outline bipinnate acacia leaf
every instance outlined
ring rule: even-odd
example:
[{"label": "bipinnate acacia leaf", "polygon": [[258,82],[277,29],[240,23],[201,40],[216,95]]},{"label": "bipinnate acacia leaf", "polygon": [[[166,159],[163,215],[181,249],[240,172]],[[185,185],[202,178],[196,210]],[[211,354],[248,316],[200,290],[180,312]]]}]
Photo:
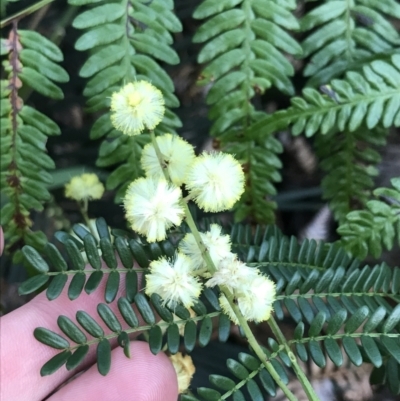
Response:
[{"label": "bipinnate acacia leaf", "polygon": [[57,323],[60,328],[66,336],[67,336],[73,341],[78,344],[82,344],[86,342],[87,341],[87,337],[86,336],[73,321],[66,316],[62,315],[60,315],[57,320]]},{"label": "bipinnate acacia leaf", "polygon": [[89,350],[89,345],[83,345],[78,348],[75,351],[68,359],[66,363],[66,369],[68,370],[72,370],[79,366],[83,361]]},{"label": "bipinnate acacia leaf", "polygon": [[137,293],[134,298],[135,304],[139,311],[145,322],[150,325],[154,325],[156,323],[156,319],[153,311],[152,310],[150,305],[145,295],[141,293]]},{"label": "bipinnate acacia leaf", "polygon": [[171,354],[175,354],[178,352],[180,343],[180,337],[179,328],[177,324],[170,324],[167,329],[167,340],[168,348]]},{"label": "bipinnate acacia leaf", "polygon": [[46,295],[48,299],[50,301],[55,299],[59,297],[61,294],[63,290],[68,279],[68,275],[66,274],[60,274],[56,276],[55,276],[50,283],[46,291]]},{"label": "bipinnate acacia leaf", "polygon": [[361,336],[361,343],[364,351],[373,365],[378,368],[382,366],[383,360],[381,354],[377,345],[374,339],[368,336]]},{"label": "bipinnate acacia leaf", "polygon": [[96,290],[100,284],[102,280],[104,274],[103,271],[99,270],[91,273],[85,285],[85,293],[90,294]]},{"label": "bipinnate acacia leaf", "polygon": [[129,301],[126,297],[122,297],[118,299],[118,308],[122,316],[126,322],[130,327],[138,327],[139,325],[139,321]]},{"label": "bipinnate acacia leaf", "polygon": [[44,285],[45,285],[50,278],[50,276],[44,274],[40,274],[30,278],[21,284],[18,289],[18,294],[21,295],[26,295],[31,293],[39,289]]},{"label": "bipinnate acacia leaf", "polygon": [[108,304],[109,303],[113,302],[118,292],[120,280],[120,273],[117,271],[111,271],[108,276],[108,277],[105,290],[105,300]]},{"label": "bipinnate acacia leaf", "polygon": [[162,346],[162,332],[160,326],[156,325],[149,330],[149,342],[150,350],[154,355],[158,354],[161,350]]},{"label": "bipinnate acacia leaf", "polygon": [[68,269],[68,266],[65,260],[57,248],[54,244],[48,242],[44,248],[44,252],[46,256],[50,261],[53,267],[58,271],[64,271]]},{"label": "bipinnate acacia leaf", "polygon": [[170,323],[173,322],[173,315],[170,310],[168,310],[163,304],[163,300],[158,294],[154,293],[150,296],[151,302],[160,318],[165,321]]},{"label": "bipinnate acacia leaf", "polygon": [[94,337],[99,338],[103,337],[104,335],[104,331],[99,325],[89,314],[84,311],[78,311],[76,314],[76,318],[79,323],[88,333]]},{"label": "bipinnate acacia leaf", "polygon": [[64,365],[70,357],[71,355],[71,351],[67,350],[64,351],[56,355],[43,365],[40,371],[40,375],[43,376],[41,377],[50,375],[54,373]]},{"label": "bipinnate acacia leaf", "polygon": [[184,342],[185,348],[187,352],[191,352],[194,348],[196,343],[197,335],[197,328],[196,324],[193,320],[189,320],[185,325],[184,332]]},{"label": "bipinnate acacia leaf", "polygon": [[88,261],[93,268],[97,270],[101,269],[101,259],[99,253],[99,251],[96,239],[90,234],[88,234],[84,236],[83,240],[85,251]]},{"label": "bipinnate acacia leaf", "polygon": [[149,260],[142,246],[135,240],[133,239],[129,241],[129,246],[133,255],[134,258],[141,268],[147,268],[149,265]]},{"label": "bipinnate acacia leaf", "polygon": [[97,305],[97,310],[100,316],[109,329],[113,331],[113,332],[117,332],[119,333],[122,329],[121,325],[115,314],[108,305],[101,303]]},{"label": "bipinnate acacia leaf", "polygon": [[53,348],[60,349],[64,349],[69,348],[70,344],[69,343],[65,338],[54,332],[46,328],[41,327],[34,329],[34,337],[40,342],[49,346]]},{"label": "bipinnate acacia leaf", "polygon": [[47,263],[42,257],[32,246],[27,245],[22,248],[22,252],[25,258],[25,260],[28,265],[39,273],[46,273],[49,271],[49,267]]},{"label": "bipinnate acacia leaf", "polygon": [[99,373],[104,376],[108,374],[111,366],[111,346],[110,342],[106,339],[103,339],[98,343],[96,352],[97,356],[97,365]]},{"label": "bipinnate acacia leaf", "polygon": [[84,287],[86,279],[86,274],[82,272],[79,272],[74,275],[70,283],[68,290],[68,296],[70,300],[74,300],[78,298],[80,295]]},{"label": "bipinnate acacia leaf", "polygon": [[363,359],[360,351],[354,338],[353,338],[349,336],[345,336],[342,340],[344,350],[349,357],[349,358],[354,365],[359,366],[362,364]]}]

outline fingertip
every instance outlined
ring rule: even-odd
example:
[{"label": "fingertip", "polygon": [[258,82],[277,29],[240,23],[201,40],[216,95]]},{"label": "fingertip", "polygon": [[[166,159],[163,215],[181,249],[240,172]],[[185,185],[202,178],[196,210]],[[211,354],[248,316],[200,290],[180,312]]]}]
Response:
[{"label": "fingertip", "polygon": [[0,228],[0,256],[2,255],[4,248],[4,235],[3,230],[1,225]]},{"label": "fingertip", "polygon": [[133,399],[137,401],[176,401],[178,396],[178,385],[175,371],[167,356],[163,353],[154,356],[150,351],[147,343],[139,341],[130,343],[131,351],[131,359],[125,356],[120,347],[112,351],[112,365],[109,374],[103,377],[98,372],[95,364],[84,373],[63,387],[48,399],[51,401],[61,401],[73,399],[80,399],[102,401],[119,401],[123,399]]}]

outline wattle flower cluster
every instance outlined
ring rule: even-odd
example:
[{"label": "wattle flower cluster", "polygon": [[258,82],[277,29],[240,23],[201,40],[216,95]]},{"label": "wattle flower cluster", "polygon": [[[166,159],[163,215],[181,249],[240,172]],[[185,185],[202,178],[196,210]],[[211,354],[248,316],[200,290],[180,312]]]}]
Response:
[{"label": "wattle flower cluster", "polygon": [[[230,290],[239,309],[244,317],[249,321],[255,321],[256,323],[268,320],[271,314],[276,295],[276,290],[275,283],[261,273],[257,268],[253,268],[238,260],[236,255],[232,254],[220,262],[217,272],[212,275],[214,276],[205,283],[207,287],[222,286]],[[223,310],[230,318],[234,323],[239,324],[237,317],[223,292],[220,294],[219,302]]]},{"label": "wattle flower cluster", "polygon": [[[272,305],[275,300],[276,291],[274,282],[264,275],[256,268],[250,267],[238,260],[236,255],[230,252],[230,239],[228,235],[220,235],[221,227],[213,223],[209,232],[200,234],[217,268],[216,272],[209,274],[210,278],[205,282],[205,286],[210,287],[218,286],[229,290],[243,315],[247,320],[258,322],[268,320],[273,309]],[[180,243],[179,250],[174,260],[162,258],[150,264],[150,273],[146,277],[146,294],[158,293],[167,305],[172,307],[178,303],[182,303],[185,307],[189,308],[195,304],[202,290],[203,286],[198,275],[199,268],[204,267],[200,252],[194,241],[192,234],[188,234]],[[237,317],[222,291],[219,300],[221,307],[234,323],[239,324]]]},{"label": "wattle flower cluster", "polygon": [[148,82],[144,81],[137,81],[126,85],[118,92],[113,93],[111,100],[111,120],[114,126],[125,134],[131,136],[140,134],[145,129],[154,129],[160,123],[163,118],[165,110],[164,103],[164,99],[161,91]]},{"label": "wattle flower cluster", "polygon": [[[156,138],[157,150],[152,142],[144,147],[142,154],[141,163],[147,177],[136,179],[128,188],[124,201],[126,216],[131,225],[132,229],[145,236],[149,242],[159,241],[165,239],[169,228],[180,225],[183,217],[182,196],[180,186],[184,184],[190,195],[202,210],[217,212],[229,210],[240,197],[244,189],[244,174],[240,164],[232,155],[221,153],[210,154],[204,153],[196,158],[193,147],[179,136],[166,133]],[[111,120],[114,126],[127,135],[137,135],[146,129],[154,129],[162,120],[164,113],[164,100],[160,91],[151,84],[145,81],[140,81],[133,83],[129,83],[118,92],[113,94],[111,100],[112,115]],[[166,182],[165,176],[169,177],[171,183]],[[163,159],[160,165],[159,155]]]},{"label": "wattle flower cluster", "polygon": [[[220,212],[230,209],[238,201],[244,190],[244,174],[240,164],[231,154],[217,153],[204,153],[196,157],[193,147],[177,135],[167,134],[156,137],[152,134],[152,143],[145,146],[142,153],[141,164],[146,176],[135,180],[129,185],[124,200],[126,216],[133,230],[145,236],[148,242],[165,240],[169,229],[182,223],[186,209],[181,187],[183,184],[189,193],[188,198],[194,200],[199,207],[207,212]],[[179,245],[179,250],[174,257],[170,259],[163,257],[150,263],[149,272],[146,276],[145,292],[149,296],[154,293],[160,294],[167,306],[173,307],[179,303],[190,309],[197,301],[204,285],[208,287],[219,286],[222,291],[219,301],[225,313],[237,324],[238,320],[229,302],[235,302],[246,319],[260,322],[269,318],[275,296],[275,284],[261,273],[257,268],[249,267],[237,259],[237,255],[231,253],[231,241],[229,235],[222,235],[222,228],[213,223],[207,233],[200,233],[201,240],[215,266],[211,269],[204,260],[204,256],[193,234],[187,234]],[[163,120],[164,110],[164,100],[160,91],[148,82],[139,81],[128,84],[112,96],[111,103],[112,114],[111,119],[115,127],[127,135],[137,135],[146,129],[152,130]]]},{"label": "wattle flower cluster", "polygon": [[104,190],[104,185],[100,181],[97,175],[93,173],[85,173],[78,176],[74,176],[65,186],[65,197],[78,201],[91,200],[95,200],[99,199],[103,196]]}]

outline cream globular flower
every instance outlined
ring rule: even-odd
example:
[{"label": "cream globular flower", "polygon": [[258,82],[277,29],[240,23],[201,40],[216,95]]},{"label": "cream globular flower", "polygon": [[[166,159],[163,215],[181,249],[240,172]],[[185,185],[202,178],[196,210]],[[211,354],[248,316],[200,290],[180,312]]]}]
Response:
[{"label": "cream globular flower", "polygon": [[145,81],[137,81],[132,83],[128,83],[117,92],[114,92],[111,97],[111,119],[113,126],[127,135],[139,135],[143,130],[148,129],[152,130],[160,123],[163,118],[165,110],[163,94],[155,86]]},{"label": "cream globular flower", "polygon": [[[199,233],[209,253],[211,258],[215,265],[218,265],[220,261],[230,255],[231,247],[231,240],[229,235],[221,235],[222,227],[216,224],[211,224],[209,232],[203,233]],[[199,269],[206,266],[201,251],[196,242],[193,234],[189,233],[182,240],[179,245],[179,250],[191,259],[195,269]]]},{"label": "cream globular flower", "polygon": [[148,242],[160,241],[166,238],[167,231],[172,225],[179,226],[183,220],[184,211],[180,204],[182,196],[180,188],[168,183],[163,179],[158,180],[151,178],[139,178],[130,184],[128,188],[123,202],[126,213],[126,217],[134,231],[146,236]]},{"label": "cream globular flower", "polygon": [[68,198],[73,199],[78,201],[94,199],[100,199],[103,194],[105,189],[103,184],[99,180],[98,176],[93,173],[85,173],[78,176],[73,177],[70,182],[65,185],[65,196]]},{"label": "cream globular flower", "polygon": [[[254,321],[258,323],[269,319],[273,310],[273,303],[276,298],[276,290],[275,283],[265,276],[260,274],[245,282],[240,290],[234,292],[234,296],[239,309],[244,317],[248,321]],[[237,317],[224,294],[220,295],[219,302],[222,309],[230,318],[235,324],[239,324]]]},{"label": "cream globular flower", "polygon": [[[176,185],[179,186],[183,184],[189,168],[195,159],[194,148],[188,143],[177,135],[165,134],[156,138],[156,141],[162,155],[164,165],[168,172],[172,182]],[[154,147],[150,142],[149,144],[145,146],[142,153],[141,162],[143,169],[148,176],[153,176],[157,178],[163,177],[163,172]]]},{"label": "cream globular flower", "polygon": [[165,304],[170,307],[174,307],[175,304],[181,303],[187,308],[193,306],[200,294],[202,289],[202,285],[193,273],[193,268],[190,259],[181,253],[177,253],[173,259],[169,260],[163,257],[150,263],[150,273],[146,275],[146,285],[145,290],[146,294],[150,296],[154,293],[159,294],[163,299]]},{"label": "cream globular flower", "polygon": [[177,376],[178,386],[178,393],[180,394],[185,393],[188,389],[190,385],[191,380],[195,372],[195,367],[193,363],[192,358],[188,355],[183,356],[182,353],[179,352],[174,355],[171,355],[169,358],[175,370]]},{"label": "cream globular flower", "polygon": [[[222,286],[229,290],[234,297],[241,312],[246,320],[260,322],[269,319],[272,309],[272,305],[276,296],[276,291],[274,282],[267,277],[262,275],[258,269],[250,267],[238,259],[234,253],[229,256],[221,260],[217,270],[205,284],[207,287]],[[238,320],[234,312],[224,294],[221,294],[219,301],[222,308],[232,321],[238,324]]]},{"label": "cream globular flower", "polygon": [[230,209],[240,197],[244,190],[244,174],[241,166],[235,158],[229,154],[220,153],[210,154],[204,153],[197,157],[188,174],[186,181],[186,186],[190,193],[199,207],[207,212],[219,212]]},{"label": "cream globular flower", "polygon": [[250,267],[238,259],[236,254],[231,253],[224,258],[220,260],[217,266],[217,270],[207,282],[205,286],[211,287],[223,285],[233,292],[240,291],[248,283],[259,275],[258,269]]}]

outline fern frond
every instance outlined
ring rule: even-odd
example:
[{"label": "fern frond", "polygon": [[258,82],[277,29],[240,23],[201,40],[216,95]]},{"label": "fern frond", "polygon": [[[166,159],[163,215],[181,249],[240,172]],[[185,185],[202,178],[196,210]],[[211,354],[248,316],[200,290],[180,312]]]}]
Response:
[{"label": "fern frond", "polygon": [[44,246],[46,239],[43,233],[31,231],[32,222],[29,214],[33,210],[39,211],[43,210],[43,203],[51,197],[46,187],[53,182],[49,170],[56,168],[54,162],[46,153],[46,145],[47,137],[60,134],[59,127],[46,116],[29,106],[24,104],[18,93],[21,86],[26,86],[45,96],[58,100],[63,98],[63,93],[57,84],[67,82],[69,78],[65,70],[56,63],[63,60],[63,55],[57,46],[41,35],[33,31],[19,30],[15,22],[10,32],[8,39],[2,39],[2,55],[8,55],[8,60],[4,61],[3,65],[8,76],[1,84],[1,185],[3,194],[7,196],[7,202],[1,211],[1,224],[5,231],[8,249],[15,249],[14,262],[21,262],[21,253],[20,249],[25,243],[40,249]]},{"label": "fern frond", "polygon": [[[87,97],[87,110],[94,113],[109,109],[111,94],[130,81],[146,79],[162,91],[167,108],[164,119],[156,129],[156,133],[174,132],[181,124],[180,120],[170,109],[179,106],[179,102],[173,93],[174,87],[170,78],[154,59],[170,64],[177,64],[179,60],[178,55],[170,46],[173,41],[171,33],[182,31],[182,25],[173,12],[173,1],[156,0],[146,4],[138,0],[124,0],[100,5],[94,0],[69,0],[71,5],[91,5],[90,9],[84,11],[75,18],[73,26],[79,29],[84,29],[85,33],[78,39],[75,46],[78,50],[90,52],[90,56],[81,69],[80,75],[88,80],[84,92]],[[117,189],[116,199],[117,203],[123,196],[129,183],[143,174],[140,164],[141,149],[151,139],[146,135],[127,137],[115,129],[111,124],[109,112],[105,112],[94,124],[91,131],[91,139],[105,138],[101,144],[97,164],[102,167],[117,166],[108,178],[106,185],[108,189]]]},{"label": "fern frond", "polygon": [[[337,368],[346,360],[357,366],[363,363],[371,363],[378,369],[398,368],[400,361],[400,312],[399,301],[400,281],[399,268],[391,269],[385,264],[359,269],[359,262],[347,260],[342,264],[343,257],[348,258],[345,253],[337,248],[331,248],[327,255],[319,259],[320,270],[311,265],[307,267],[293,260],[288,260],[290,254],[288,244],[285,237],[281,237],[281,245],[273,247],[280,256],[277,263],[265,254],[266,262],[260,262],[256,265],[265,273],[271,275],[277,282],[277,299],[274,305],[275,314],[280,320],[285,317],[284,308],[297,323],[292,339],[288,341],[289,346],[304,363],[311,359],[320,368],[325,367],[328,357]],[[222,377],[209,376],[214,388],[199,388],[196,393],[203,399],[222,400],[234,394],[240,398],[245,387],[253,400],[265,393],[275,396],[275,384],[258,359],[251,355],[240,353],[239,362],[229,359],[226,364],[230,372],[238,381]],[[284,366],[291,367],[291,361],[284,346],[272,339],[268,339],[269,347],[264,349],[268,361],[272,362],[281,379],[287,383],[288,377]],[[313,241],[303,247],[303,254],[314,261],[316,255],[323,254]],[[183,396],[182,400],[193,401],[197,399],[196,395]],[[389,386],[395,388],[388,377]],[[270,237],[269,242],[274,242],[274,237]],[[332,267],[321,269],[323,265]],[[266,246],[264,241],[260,247]]]},{"label": "fern frond", "polygon": [[[381,304],[390,312],[393,308],[385,299],[389,298],[397,302],[400,285],[398,268],[392,270],[385,263],[371,267],[367,266],[361,267],[361,260],[350,257],[344,248],[337,243],[331,244],[313,240],[305,240],[300,244],[295,237],[288,238],[280,233],[273,235],[274,230],[270,228],[264,231],[258,229],[252,234],[250,226],[244,226],[236,225],[232,241],[234,250],[246,264],[259,268],[263,273],[272,277],[277,285],[277,300],[274,306],[276,316],[282,320],[285,308],[297,322],[302,320],[311,321],[319,311],[323,311],[328,316],[339,308],[344,308],[351,314],[360,306],[366,304],[372,312]],[[241,232],[240,238],[236,233]]]},{"label": "fern frond", "polygon": [[194,14],[195,19],[204,19],[210,17],[199,29],[194,37],[194,42],[207,42],[198,55],[198,62],[207,64],[202,73],[199,84],[213,84],[207,96],[207,102],[210,106],[209,116],[214,121],[210,133],[220,140],[222,149],[234,154],[243,164],[247,183],[244,195],[236,207],[235,219],[240,220],[249,215],[258,222],[273,222],[276,203],[266,198],[277,193],[273,184],[281,180],[279,170],[282,166],[277,154],[282,153],[282,145],[272,136],[266,136],[261,140],[255,141],[247,139],[247,131],[263,114],[256,111],[251,101],[273,85],[286,94],[293,95],[294,90],[289,77],[295,73],[293,67],[283,54],[300,55],[302,50],[298,44],[285,30],[299,30],[298,22],[291,12],[295,7],[295,2],[283,2],[252,0],[234,1],[217,4],[213,1],[207,0],[199,5]]},{"label": "fern frond", "polygon": [[[214,386],[212,388],[204,387],[200,387],[196,389],[197,393],[201,398],[191,395],[183,394],[180,399],[183,401],[216,400],[220,401],[228,399],[232,396],[234,400],[242,400],[247,399],[254,400],[265,399],[264,394],[273,397],[276,395],[277,388],[275,383],[271,376],[257,357],[245,352],[241,352],[238,356],[238,360],[231,358],[227,359],[226,366],[230,373],[231,377],[227,377],[213,374],[209,376],[210,383]],[[285,363],[287,360],[287,355],[280,352],[274,352],[264,348],[266,354],[270,363],[271,363],[283,382],[288,385],[289,380],[287,372],[279,358],[283,356]],[[250,398],[245,398],[245,393],[249,394]]]},{"label": "fern frond", "polygon": [[341,241],[344,247],[350,252],[357,257],[364,258],[369,254],[377,258],[381,255],[383,249],[382,245],[388,250],[392,250],[397,235],[397,243],[400,247],[400,177],[391,179],[393,189],[385,188],[379,188],[372,192],[377,199],[366,202],[366,210],[355,210],[347,214],[346,218],[338,228],[338,232],[342,237]]},{"label": "fern frond", "polygon": [[300,23],[302,32],[312,31],[302,43],[305,57],[312,56],[304,71],[305,76],[312,77],[307,84],[314,86],[325,84],[335,77],[340,77],[346,70],[355,70],[360,66],[377,58],[382,58],[399,51],[400,41],[400,35],[394,26],[389,22],[388,17],[400,19],[400,5],[394,0],[379,1],[375,0],[357,0],[351,1],[338,0],[326,2],[317,6],[304,16]]},{"label": "fern frond", "polygon": [[347,130],[343,132],[330,132],[325,135],[317,135],[315,143],[317,154],[320,159],[320,167],[327,173],[321,184],[324,198],[329,200],[330,209],[339,223],[343,223],[348,213],[355,209],[361,209],[365,206],[371,195],[371,190],[374,184],[373,180],[378,174],[377,166],[382,159],[376,148],[386,145],[387,129],[375,128],[371,130],[363,127],[352,132]]},{"label": "fern frond", "polygon": [[[112,239],[107,225],[103,218],[98,218],[96,224],[99,240],[94,237],[87,229],[80,225],[74,225],[73,230],[77,238],[64,232],[58,232],[54,235],[64,246],[68,259],[65,259],[55,246],[50,243],[46,244],[43,251],[43,256],[31,247],[25,246],[22,250],[27,264],[39,274],[29,279],[22,284],[19,289],[19,294],[27,294],[35,291],[51,279],[50,283],[46,291],[47,298],[52,301],[60,296],[70,276],[73,276],[68,287],[68,297],[72,300],[78,298],[84,289],[88,295],[97,290],[103,280],[106,280],[104,298],[105,302],[110,303],[115,299],[120,286],[120,274],[126,274],[125,286],[127,299],[132,300],[138,291],[137,285],[138,281],[137,272],[144,272],[152,259],[157,259],[161,256],[172,256],[176,249],[168,242],[142,245],[138,240],[115,234]],[[119,257],[123,267],[118,266],[116,255]],[[134,262],[141,267],[133,269]],[[90,268],[84,268],[89,263]]]},{"label": "fern frond", "polygon": [[[400,308],[396,307],[389,313],[381,306],[371,313],[365,305],[360,307],[349,317],[344,309],[337,311],[328,319],[323,312],[319,312],[311,322],[308,331],[305,336],[305,328],[302,322],[298,324],[294,332],[294,339],[288,342],[304,363],[310,359],[320,368],[324,368],[329,358],[335,366],[340,367],[346,360],[358,367],[363,363],[370,363],[376,368],[385,370],[391,366],[397,370],[400,363],[399,346],[400,334],[398,328],[400,317]],[[393,390],[392,378],[387,377],[386,381]],[[398,389],[393,393],[398,394]]]},{"label": "fern frond", "polygon": [[[212,319],[218,318],[218,329],[220,341],[226,341],[230,331],[230,320],[219,311],[208,311],[206,306],[200,301],[192,307],[194,314],[181,305],[177,305],[171,309],[164,306],[161,298],[155,293],[150,299],[142,293],[137,293],[131,301],[124,297],[119,298],[117,302],[117,308],[101,303],[97,307],[98,314],[110,332],[106,334],[96,320],[84,311],[77,311],[76,316],[77,324],[67,317],[62,315],[58,318],[57,323],[65,337],[42,327],[35,329],[34,335],[37,340],[51,347],[62,351],[44,364],[41,370],[41,376],[49,375],[53,373],[65,364],[68,370],[74,369],[82,363],[90,347],[96,344],[98,357],[97,364],[99,372],[104,375],[108,374],[111,364],[111,340],[117,338],[119,346],[123,348],[125,356],[130,357],[130,340],[129,335],[146,331],[149,335],[149,346],[152,353],[157,354],[162,350],[164,341],[171,355],[177,353],[179,349],[182,336],[183,344],[188,352],[192,351],[197,341],[202,346],[206,346],[210,340],[213,326]],[[118,309],[122,319],[118,319],[114,311]],[[73,341],[77,345],[71,345],[69,341]],[[156,316],[154,310],[159,315],[160,321]],[[83,332],[85,331],[89,334],[90,338]]]},{"label": "fern frond", "polygon": [[260,135],[268,135],[279,130],[292,126],[293,136],[304,132],[307,137],[311,137],[319,130],[323,136],[331,130],[348,131],[353,132],[363,124],[369,129],[374,128],[379,125],[387,128],[393,126],[400,126],[400,55],[392,55],[390,63],[375,61],[363,67],[363,73],[347,72],[345,80],[332,80],[331,85],[331,96],[322,95],[317,91],[311,88],[303,89],[303,98],[295,97],[291,99],[292,106],[286,110],[282,110],[263,118],[251,128],[252,137],[256,138]]}]

